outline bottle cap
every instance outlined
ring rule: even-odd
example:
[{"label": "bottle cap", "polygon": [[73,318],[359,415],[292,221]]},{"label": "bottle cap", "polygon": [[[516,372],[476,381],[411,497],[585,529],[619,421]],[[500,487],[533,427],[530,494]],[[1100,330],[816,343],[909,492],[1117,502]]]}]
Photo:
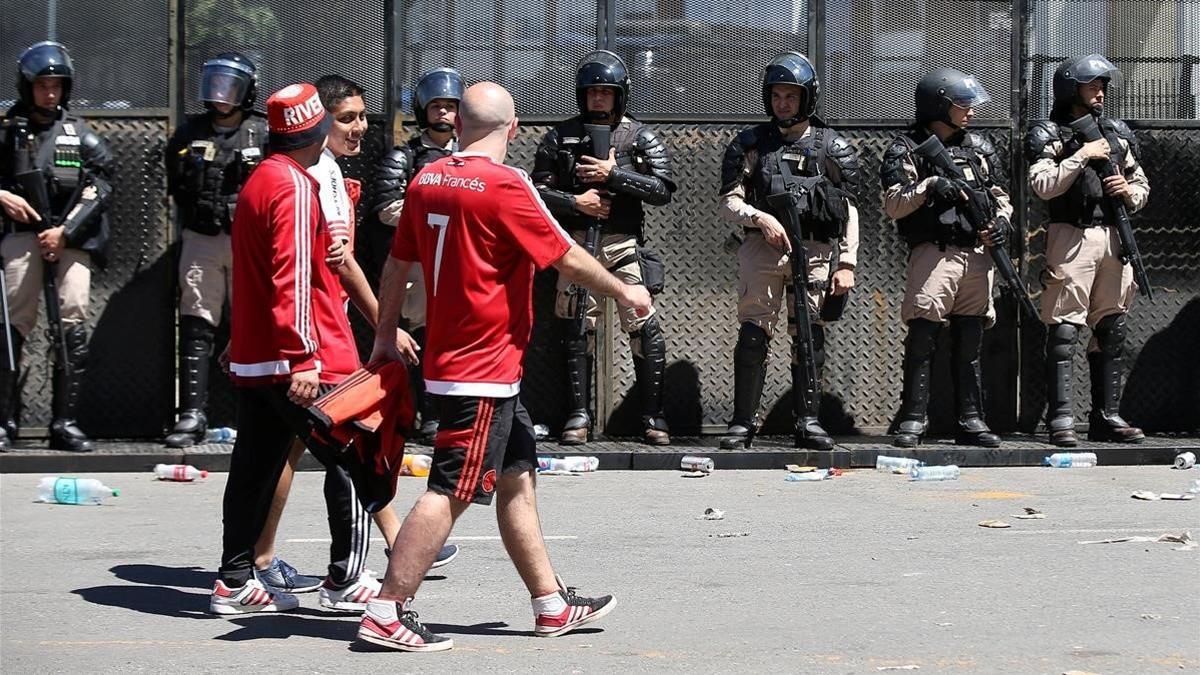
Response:
[{"label": "bottle cap", "polygon": [[119,497],[120,495],[120,489],[118,488],[112,488],[111,490],[113,498],[114,497]]},{"label": "bottle cap", "polygon": [[207,478],[209,474],[210,473],[206,470],[201,470],[200,473],[201,478]]}]

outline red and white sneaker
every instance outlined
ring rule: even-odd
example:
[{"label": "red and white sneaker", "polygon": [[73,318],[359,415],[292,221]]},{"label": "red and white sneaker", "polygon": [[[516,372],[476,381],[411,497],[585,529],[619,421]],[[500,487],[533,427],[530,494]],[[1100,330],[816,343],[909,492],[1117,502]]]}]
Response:
[{"label": "red and white sneaker", "polygon": [[535,616],[535,635],[541,637],[552,637],[561,635],[601,618],[610,612],[616,605],[616,600],[610,595],[594,598],[583,597],[576,595],[574,587],[567,587],[561,578],[556,576],[560,594],[566,603],[565,609],[559,615],[539,614]]},{"label": "red and white sneaker", "polygon": [[368,602],[373,599],[379,594],[382,584],[368,572],[363,572],[354,582],[340,589],[332,585],[332,581],[327,577],[320,590],[319,601],[321,606],[330,609],[344,611],[360,612],[365,610]]},{"label": "red and white sneaker", "polygon": [[239,615],[266,612],[283,612],[296,609],[300,604],[295,595],[279,592],[271,592],[256,578],[252,578],[240,587],[230,588],[220,579],[216,580],[210,598],[210,613],[222,615]]},{"label": "red and white sneaker", "polygon": [[420,623],[417,613],[410,609],[412,598],[402,604],[392,600],[378,600],[368,603],[357,634],[360,639],[378,645],[397,650],[416,652],[430,652],[447,650],[453,648],[453,640],[447,637],[434,634]]}]

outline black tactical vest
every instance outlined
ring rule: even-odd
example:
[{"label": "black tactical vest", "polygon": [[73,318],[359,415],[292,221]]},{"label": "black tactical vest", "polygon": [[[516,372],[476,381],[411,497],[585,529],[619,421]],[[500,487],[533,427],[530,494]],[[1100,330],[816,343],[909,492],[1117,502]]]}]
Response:
[{"label": "black tactical vest", "polygon": [[[578,181],[574,170],[580,156],[592,154],[591,141],[583,127],[582,119],[577,117],[564,122],[558,129],[560,133],[560,146],[557,151],[556,176],[559,185],[569,194],[580,194],[599,186]],[[625,194],[615,193],[610,195],[611,202],[610,215],[605,227],[605,233],[625,234],[640,237],[644,221],[644,212],[641,199]],[[615,160],[618,167],[646,174],[650,173],[645,158],[641,156],[635,144],[637,133],[643,126],[641,122],[626,117],[612,132],[611,145],[615,152]],[[588,228],[588,217],[576,213],[559,218],[567,230],[580,230]]]},{"label": "black tactical vest", "polygon": [[[1063,222],[1086,228],[1093,225],[1106,224],[1108,220],[1103,211],[1104,196],[1102,179],[1097,171],[1093,162],[1087,162],[1082,172],[1065,193],[1047,201],[1050,222]],[[1127,150],[1120,144],[1120,140],[1108,119],[1100,119],[1100,126],[1110,145],[1111,157],[1117,167],[1125,167]],[[1063,142],[1062,152],[1056,159],[1060,161],[1078,152],[1085,142],[1066,125],[1058,125]]]},{"label": "black tactical vest", "polygon": [[242,186],[255,166],[263,159],[267,138],[267,129],[260,117],[252,116],[245,119],[236,130],[229,132],[216,132],[206,117],[195,118],[188,123],[196,125],[180,158],[179,211],[183,227],[208,236],[230,231],[238,196]]},{"label": "black tactical vest", "polygon": [[[978,245],[978,236],[956,207],[936,202],[931,193],[925,203],[910,215],[897,220],[898,230],[910,247],[929,242],[942,246],[951,245],[963,248],[972,248]],[[962,142],[952,145],[946,142],[945,147],[964,176],[966,183],[974,190],[988,190],[988,184],[982,172],[982,161],[966,136]],[[908,155],[915,163],[919,181],[932,176],[939,176],[944,174],[926,160],[914,154]],[[901,137],[911,151],[919,143],[906,134]]]},{"label": "black tactical vest", "polygon": [[[423,167],[433,162],[450,155],[454,150],[430,146],[422,142],[421,135],[416,136],[408,142],[412,162],[408,176],[409,180]],[[457,149],[457,140],[454,140],[452,148]]]},{"label": "black tactical vest", "polygon": [[[829,135],[824,127],[814,125],[810,133],[793,142],[787,141],[773,125],[763,125],[763,130],[759,132],[756,147],[758,154],[757,168],[752,177],[752,205],[756,208],[767,212],[784,222],[767,201],[767,196],[772,194],[772,180],[781,175],[781,163],[787,162],[793,176],[814,177],[825,174],[826,144]],[[834,223],[822,223],[805,230],[805,235],[814,240],[830,242],[841,236],[841,225]]]}]

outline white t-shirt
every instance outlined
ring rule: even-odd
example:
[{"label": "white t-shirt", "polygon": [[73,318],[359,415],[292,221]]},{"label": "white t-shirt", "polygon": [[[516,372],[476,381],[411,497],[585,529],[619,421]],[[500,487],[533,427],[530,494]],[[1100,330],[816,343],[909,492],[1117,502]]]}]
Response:
[{"label": "white t-shirt", "polygon": [[325,149],[316,164],[308,168],[308,172],[316,179],[319,185],[319,200],[328,225],[331,238],[349,242],[353,240],[353,225],[354,219],[341,168],[330,150]]}]

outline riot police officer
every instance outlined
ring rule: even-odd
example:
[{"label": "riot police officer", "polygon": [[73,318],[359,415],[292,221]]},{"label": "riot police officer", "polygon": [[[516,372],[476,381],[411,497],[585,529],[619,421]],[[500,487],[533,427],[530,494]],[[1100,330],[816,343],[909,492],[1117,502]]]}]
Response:
[{"label": "riot police officer", "polygon": [[[5,114],[0,164],[0,201],[4,210],[4,236],[1,245],[7,294],[7,323],[0,328],[0,386],[0,447],[6,448],[16,431],[15,401],[22,344],[36,323],[39,298],[57,289],[56,307],[47,308],[55,357],[50,447],[72,451],[91,451],[92,445],[74,419],[88,354],[87,314],[92,260],[102,264],[109,231],[104,209],[112,190],[108,182],[114,163],[105,142],[67,108],[73,85],[73,64],[65,46],[49,41],[36,44],[24,51],[18,61],[19,102]],[[14,360],[6,358],[10,348]]]},{"label": "riot police officer", "polygon": [[[1092,398],[1088,440],[1140,442],[1145,434],[1122,419],[1119,412],[1126,317],[1137,289],[1131,265],[1121,258],[1121,243],[1109,200],[1121,200],[1129,213],[1145,206],[1151,188],[1138,160],[1136,138],[1122,120],[1102,116],[1109,83],[1122,74],[1107,58],[1095,54],[1069,59],[1056,68],[1053,79],[1053,104],[1050,120],[1035,123],[1027,135],[1026,152],[1030,162],[1029,185],[1047,203],[1050,221],[1046,228],[1046,255],[1041,313],[1049,329],[1047,338],[1048,422],[1050,443],[1066,447],[1078,443],[1074,428],[1072,396],[1072,363],[1077,335],[1084,324],[1093,329],[1088,351]],[[1097,118],[1104,138],[1088,142],[1071,130],[1070,122],[1090,115]],[[1110,161],[1122,169],[1104,178],[1102,170]]]},{"label": "riot police officer", "polygon": [[269,137],[265,117],[253,109],[257,82],[255,64],[238,52],[225,52],[203,63],[199,95],[206,111],[191,117],[174,132],[166,147],[165,160],[169,192],[175,203],[181,239],[179,269],[180,301],[179,360],[179,419],[165,441],[169,447],[186,447],[203,439],[207,424],[205,410],[208,393],[209,360],[213,352],[214,339],[228,295],[232,272],[231,227],[240,189],[254,167],[263,159]]},{"label": "riot police officer", "polygon": [[[939,68],[922,77],[915,91],[916,124],[894,139],[884,155],[881,173],[884,209],[910,248],[906,289],[900,315],[908,327],[903,364],[902,404],[892,426],[897,447],[915,447],[925,434],[932,361],[939,332],[948,321],[952,339],[952,365],[958,422],[955,440],[959,444],[997,447],[1001,439],[990,431],[983,418],[980,359],[983,331],[996,322],[992,296],[994,267],[985,246],[1004,246],[1013,208],[1003,187],[1003,164],[991,142],[966,129],[979,107],[991,99],[977,79],[952,68]],[[964,179],[958,182],[916,149],[931,136],[937,136]],[[972,197],[990,205],[987,226],[973,227],[965,212]]]},{"label": "riot police officer", "polygon": [[[761,89],[764,111],[771,120],[742,131],[727,148],[722,165],[720,204],[721,216],[743,227],[744,238],[739,248],[738,338],[734,356],[734,412],[727,431],[726,445],[741,440],[754,431],[764,383],[769,343],[787,298],[788,333],[797,335],[795,285],[800,282],[810,317],[810,340],[794,339],[791,358],[795,391],[796,439],[798,446],[826,450],[833,448],[833,440],[818,422],[820,371],[824,362],[825,323],[841,317],[834,309],[854,285],[859,233],[856,200],[860,179],[857,151],[839,134],[815,116],[821,88],[813,66],[804,55],[789,51],[774,58],[765,68]],[[788,189],[802,189],[816,196],[819,213],[794,202],[781,202],[775,197]],[[806,250],[806,264],[792,268],[793,240]],[[824,320],[819,317],[828,304]]]},{"label": "riot police officer", "polygon": [[[408,183],[417,172],[426,165],[458,150],[455,128],[458,106],[464,92],[464,82],[458,71],[450,68],[439,68],[426,73],[418,80],[413,92],[413,113],[420,132],[406,143],[395,147],[382,157],[376,169],[373,185],[373,209],[382,224],[393,229],[399,220]],[[425,299],[424,278],[419,264],[413,264],[407,281],[409,289],[401,312],[409,332],[423,349],[425,342]],[[434,438],[438,426],[437,407],[432,395],[424,393],[424,382],[419,364],[413,367],[412,382],[416,391],[420,422],[419,436],[429,441]]]},{"label": "riot police officer", "polygon": [[[575,90],[579,115],[560,123],[544,136],[537,150],[532,178],[547,206],[577,241],[586,245],[589,224],[600,228],[593,254],[613,274],[628,284],[644,284],[642,265],[646,252],[639,250],[645,218],[643,204],[661,206],[669,203],[676,188],[666,147],[651,129],[627,115],[631,86],[626,66],[616,53],[600,50],[586,54],[578,63]],[[595,323],[601,311],[593,296],[588,295],[584,331],[573,324],[581,294],[560,275],[557,287],[555,311],[557,317],[572,324],[566,340],[569,410],[560,441],[567,446],[586,443],[590,426],[591,354],[594,350]],[[669,431],[661,410],[667,347],[660,322],[655,312],[639,316],[628,308],[618,308],[621,328],[629,337],[641,401],[644,442],[656,445],[669,445]],[[593,157],[592,142],[584,125],[608,126],[611,130],[610,152],[604,157]]]}]

